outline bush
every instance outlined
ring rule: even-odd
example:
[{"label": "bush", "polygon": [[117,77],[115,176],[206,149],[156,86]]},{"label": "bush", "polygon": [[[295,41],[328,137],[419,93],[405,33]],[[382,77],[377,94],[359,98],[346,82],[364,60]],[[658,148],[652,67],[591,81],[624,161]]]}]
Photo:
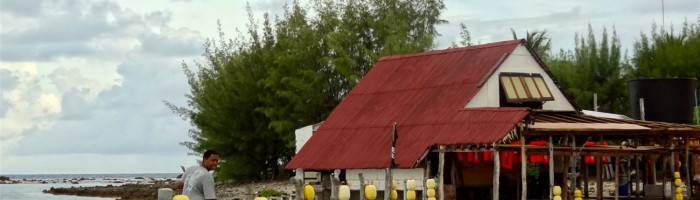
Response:
[{"label": "bush", "polygon": [[265,189],[258,192],[258,196],[262,197],[281,196],[284,194],[284,193],[274,189]]}]

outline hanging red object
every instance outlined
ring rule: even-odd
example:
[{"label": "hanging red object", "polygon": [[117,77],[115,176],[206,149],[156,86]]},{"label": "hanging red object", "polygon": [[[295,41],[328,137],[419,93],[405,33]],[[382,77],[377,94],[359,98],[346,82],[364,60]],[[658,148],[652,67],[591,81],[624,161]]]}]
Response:
[{"label": "hanging red object", "polygon": [[[602,158],[602,162],[605,163],[609,163],[609,157],[607,156],[603,156]],[[606,141],[601,141],[600,144],[602,146],[608,146],[608,142]]]},{"label": "hanging red object", "polygon": [[[595,157],[590,155],[586,156],[584,156],[584,163],[587,164],[593,164],[597,161],[595,161]],[[585,142],[584,145],[584,147],[590,147],[595,146],[595,142]]]},{"label": "hanging red object", "polygon": [[463,161],[464,161],[464,157],[462,153],[457,153],[457,157],[460,162]]},{"label": "hanging red object", "polygon": [[466,162],[470,162],[469,163],[473,162],[473,157],[474,159],[473,152],[466,152],[466,157],[465,155],[466,159]]},{"label": "hanging red object", "polygon": [[484,151],[483,154],[483,161],[486,162],[491,162],[492,160],[493,152],[489,151]]},{"label": "hanging red object", "polygon": [[504,152],[500,152],[501,158],[502,156],[501,163],[501,167],[505,169],[509,170],[513,168],[513,151],[502,151]]},{"label": "hanging red object", "polygon": [[[549,161],[549,160],[548,156],[540,155],[530,155],[530,163],[548,163]],[[547,144],[548,143],[544,140],[534,140],[530,142],[530,145],[541,146],[546,146]]]}]

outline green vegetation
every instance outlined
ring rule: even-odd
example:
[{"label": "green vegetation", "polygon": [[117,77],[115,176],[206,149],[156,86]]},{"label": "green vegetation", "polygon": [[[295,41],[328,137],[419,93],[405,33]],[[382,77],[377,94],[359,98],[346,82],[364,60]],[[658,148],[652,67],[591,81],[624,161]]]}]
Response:
[{"label": "green vegetation", "polygon": [[[220,37],[206,41],[204,54],[205,62],[182,63],[190,88],[187,105],[180,106],[165,102],[171,109],[193,125],[188,134],[194,141],[181,143],[195,152],[201,152],[205,149],[217,149],[222,159],[216,179],[242,181],[282,178],[288,176],[282,168],[290,160],[294,150],[294,129],[323,121],[333,109],[382,56],[428,51],[434,47],[434,38],[438,35],[435,26],[446,22],[439,18],[444,6],[441,0],[363,0],[351,1],[313,0],[308,8],[295,2],[285,7],[285,15],[272,17],[266,14],[258,24],[249,7],[249,23],[246,31],[228,39],[221,30]],[[611,37],[605,27],[600,38],[596,38],[590,24],[587,36],[575,34],[576,44],[574,50],[561,50],[555,54],[551,52],[551,41],[545,30],[526,32],[526,43],[535,50],[550,68],[567,93],[581,108],[593,110],[593,93],[598,94],[599,111],[628,114],[628,102],[625,82],[633,77],[685,77],[698,78],[700,69],[700,29],[697,24],[686,23],[678,34],[654,28],[650,36],[643,34],[635,44],[633,57],[628,58],[622,53],[619,39],[614,28]],[[460,24],[462,42],[454,43],[453,47],[474,45],[466,24]],[[516,38],[515,30],[510,30]]]},{"label": "green vegetation", "polygon": [[240,181],[282,178],[286,176],[283,167],[290,160],[294,150],[294,129],[323,121],[330,112],[359,81],[381,56],[428,51],[433,47],[433,40],[437,35],[435,25],[445,22],[438,17],[444,8],[442,1],[432,0],[405,1],[397,0],[363,0],[343,2],[328,0],[316,0],[311,3],[315,16],[308,16],[310,12],[296,2],[285,7],[285,16],[277,16],[273,21],[266,13],[261,24],[257,24],[249,8],[249,22],[247,32],[238,34],[234,39],[227,39],[221,31],[219,40],[210,40],[205,43],[205,63],[182,64],[190,86],[187,105],[182,107],[165,102],[173,111],[192,123],[193,128],[188,132],[193,141],[182,143],[195,152],[201,152],[205,149],[217,149],[222,159],[217,175],[218,179]]},{"label": "green vegetation", "polygon": [[282,192],[274,189],[264,189],[258,192],[258,196],[263,197],[278,197],[283,195],[286,194]]}]

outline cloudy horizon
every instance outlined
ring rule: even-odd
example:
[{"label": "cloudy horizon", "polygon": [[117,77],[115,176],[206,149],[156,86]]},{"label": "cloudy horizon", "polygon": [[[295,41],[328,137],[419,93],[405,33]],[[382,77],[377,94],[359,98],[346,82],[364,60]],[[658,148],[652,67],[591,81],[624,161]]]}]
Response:
[{"label": "cloudy horizon", "polygon": [[[201,59],[205,39],[218,37],[217,20],[221,21],[223,31],[232,38],[237,30],[245,30],[248,21],[245,1],[204,0],[102,1],[80,0],[0,0],[0,131],[0,174],[109,173],[173,173],[181,171],[179,165],[194,165],[198,157],[188,155],[191,151],[178,143],[191,140],[187,134],[190,124],[169,110],[162,102],[167,101],[179,106],[187,105],[185,95],[190,90],[181,67],[183,62],[190,64]],[[574,34],[586,34],[590,23],[598,39],[604,26],[610,35],[614,26],[624,50],[630,51],[641,33],[650,33],[652,23],[679,30],[685,20],[696,23],[700,14],[700,0],[665,1],[662,16],[660,0],[580,1],[555,1],[535,0],[526,2],[446,0],[442,17],[450,22],[437,27],[441,35],[436,40],[436,49],[446,48],[459,39],[459,24],[464,23],[472,35],[474,43],[485,43],[512,39],[510,28],[516,30],[518,36],[524,36],[526,31],[546,29],[552,39],[553,51],[574,48]],[[249,3],[254,15],[259,20],[265,12],[281,14],[285,0],[260,0]]]}]

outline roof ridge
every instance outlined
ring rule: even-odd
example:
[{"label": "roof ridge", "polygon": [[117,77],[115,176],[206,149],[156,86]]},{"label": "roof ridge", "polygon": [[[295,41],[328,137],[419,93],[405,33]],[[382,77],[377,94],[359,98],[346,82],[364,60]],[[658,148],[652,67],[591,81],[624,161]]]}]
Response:
[{"label": "roof ridge", "polygon": [[517,40],[513,40],[503,41],[485,44],[480,45],[470,46],[455,48],[450,48],[438,50],[434,50],[423,52],[408,54],[400,55],[390,55],[382,57],[377,61],[392,60],[406,58],[435,55],[451,53],[472,50],[496,47],[510,45],[517,43],[521,43],[523,41],[519,39]]}]

